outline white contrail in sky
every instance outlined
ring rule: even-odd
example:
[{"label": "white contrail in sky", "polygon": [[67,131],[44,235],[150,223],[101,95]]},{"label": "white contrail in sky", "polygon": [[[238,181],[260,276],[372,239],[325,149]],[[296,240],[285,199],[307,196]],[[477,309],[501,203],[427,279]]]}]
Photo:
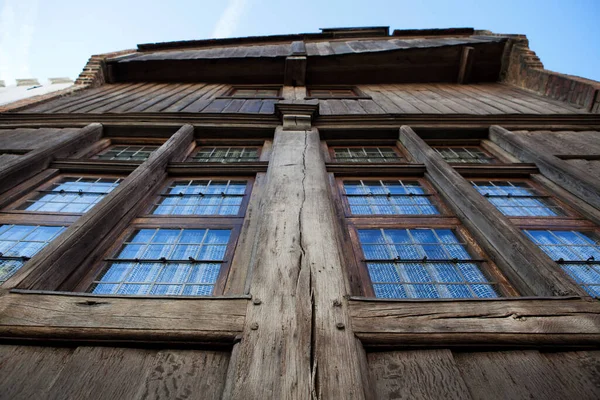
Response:
[{"label": "white contrail in sky", "polygon": [[231,37],[235,30],[242,16],[243,12],[249,1],[247,0],[229,0],[229,3],[217,22],[211,36],[214,38],[220,38]]},{"label": "white contrail in sky", "polygon": [[38,5],[38,0],[5,0],[0,13],[0,79],[5,80],[7,84],[12,84],[16,78],[31,78],[30,63],[29,56],[37,17]]}]

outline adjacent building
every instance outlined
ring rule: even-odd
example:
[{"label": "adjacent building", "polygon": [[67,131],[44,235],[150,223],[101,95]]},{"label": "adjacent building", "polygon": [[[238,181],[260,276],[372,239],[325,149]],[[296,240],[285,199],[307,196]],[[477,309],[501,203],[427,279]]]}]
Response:
[{"label": "adjacent building", "polygon": [[464,28],[392,31],[385,27],[323,29],[319,33],[143,44],[134,49],[92,57],[72,88],[2,106],[0,121],[0,398],[13,399],[506,399],[596,399],[600,397],[600,180],[600,83],[545,70],[525,37]]}]

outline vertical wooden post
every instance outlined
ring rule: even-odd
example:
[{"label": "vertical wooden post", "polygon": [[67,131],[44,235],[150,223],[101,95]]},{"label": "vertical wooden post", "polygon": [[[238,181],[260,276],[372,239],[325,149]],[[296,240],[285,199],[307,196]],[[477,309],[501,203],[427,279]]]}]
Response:
[{"label": "vertical wooden post", "polygon": [[524,162],[530,162],[535,163],[540,171],[544,176],[593,206],[598,209],[600,208],[600,181],[579,168],[551,154],[547,154],[542,152],[537,149],[534,143],[527,139],[499,126],[492,126],[489,131],[491,140],[506,151],[512,154]]},{"label": "vertical wooden post", "polygon": [[335,232],[335,220],[325,166],[320,150],[320,141],[317,129],[289,130],[279,126],[275,134],[272,157],[267,174],[262,206],[262,221],[257,238],[257,249],[250,290],[253,300],[248,309],[243,337],[234,349],[223,398],[240,399],[255,398],[298,399],[319,398],[361,399],[365,397],[362,378],[366,362],[352,330],[347,310],[346,287],[340,247]]},{"label": "vertical wooden post", "polygon": [[416,161],[425,164],[428,176],[449,205],[490,256],[501,268],[521,295],[552,296],[579,295],[586,296],[585,292],[563,272],[551,259],[529,240],[502,214],[478,192],[436,152],[427,145],[409,126],[402,126],[400,130],[400,141],[408,150]]},{"label": "vertical wooden post", "polygon": [[39,148],[8,162],[0,172],[0,193],[3,193],[35,175],[45,169],[54,158],[61,157],[65,157],[85,147],[100,139],[103,131],[103,126],[98,123],[92,123],[83,128],[73,135],[50,146]]},{"label": "vertical wooden post", "polygon": [[169,161],[180,159],[192,143],[194,127],[190,125],[183,125],[176,133],[133,172],[115,189],[89,211],[80,218],[56,239],[37,254],[9,279],[3,285],[3,289],[9,289],[18,286],[22,288],[34,288],[42,290],[55,290],[62,281],[68,277],[97,245],[125,216],[133,208],[152,190],[165,178],[167,165]]}]

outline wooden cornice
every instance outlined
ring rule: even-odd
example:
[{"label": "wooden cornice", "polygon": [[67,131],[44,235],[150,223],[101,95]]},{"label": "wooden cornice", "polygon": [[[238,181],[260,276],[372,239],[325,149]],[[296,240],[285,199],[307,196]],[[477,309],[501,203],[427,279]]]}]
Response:
[{"label": "wooden cornice", "polygon": [[[367,128],[387,128],[409,125],[415,128],[488,128],[492,125],[500,125],[510,129],[541,129],[600,130],[600,114],[497,114],[493,115],[437,114],[387,114],[363,115],[316,115],[312,125],[322,129]],[[5,129],[27,127],[82,127],[94,122],[102,123],[106,127],[146,126],[151,127],[179,127],[185,123],[197,126],[249,127],[270,129],[282,124],[276,114],[206,113],[144,113],[98,114],[5,113],[0,115],[0,128]]]}]

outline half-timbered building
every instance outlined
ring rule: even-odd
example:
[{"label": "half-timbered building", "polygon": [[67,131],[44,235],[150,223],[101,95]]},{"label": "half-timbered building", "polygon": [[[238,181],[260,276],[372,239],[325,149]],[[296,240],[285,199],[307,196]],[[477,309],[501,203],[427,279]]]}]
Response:
[{"label": "half-timbered building", "polygon": [[0,399],[600,399],[600,144],[600,83],[546,70],[524,37],[470,29],[390,30],[386,27],[322,29],[320,33],[140,44],[136,49],[92,56],[72,88],[0,106]]}]

